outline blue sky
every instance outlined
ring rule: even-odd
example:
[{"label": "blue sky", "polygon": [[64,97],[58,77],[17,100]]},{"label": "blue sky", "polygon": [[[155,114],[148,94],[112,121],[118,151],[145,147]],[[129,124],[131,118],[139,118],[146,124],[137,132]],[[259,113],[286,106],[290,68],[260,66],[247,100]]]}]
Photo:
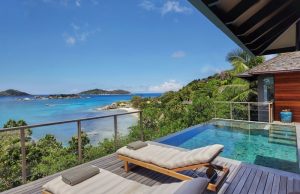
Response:
[{"label": "blue sky", "polygon": [[175,90],[195,79],[199,79],[232,67],[225,60],[226,53],[238,47],[232,41],[210,22],[187,1],[169,0],[76,0],[9,0],[1,3],[0,12],[0,67],[0,90],[11,88],[17,89],[36,94],[61,93],[72,93],[94,88],[113,89],[125,89],[135,92],[160,92],[168,90]]}]

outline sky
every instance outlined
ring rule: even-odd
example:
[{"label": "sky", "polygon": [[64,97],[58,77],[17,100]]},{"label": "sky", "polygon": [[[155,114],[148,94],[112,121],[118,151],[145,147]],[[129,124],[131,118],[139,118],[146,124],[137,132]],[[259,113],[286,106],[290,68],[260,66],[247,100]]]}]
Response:
[{"label": "sky", "polygon": [[225,60],[226,54],[238,46],[232,41],[186,0],[52,0],[10,0],[1,2],[0,14],[0,90],[12,88],[35,94],[66,93],[76,93],[84,90],[96,88],[107,89],[124,89],[133,92],[164,92],[170,90],[177,90],[191,81],[195,79],[203,78],[230,68],[230,64]]}]

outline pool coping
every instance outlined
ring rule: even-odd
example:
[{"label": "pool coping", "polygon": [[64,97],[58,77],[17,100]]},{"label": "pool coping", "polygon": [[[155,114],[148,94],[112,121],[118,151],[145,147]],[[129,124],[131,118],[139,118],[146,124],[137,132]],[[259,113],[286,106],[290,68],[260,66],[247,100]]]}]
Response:
[{"label": "pool coping", "polygon": [[[217,158],[219,158],[223,160],[224,162],[228,162],[234,164],[242,166],[247,166],[251,168],[261,170],[265,170],[274,173],[274,174],[287,176],[293,178],[300,178],[300,174],[295,173],[286,171],[273,168],[263,166],[249,163],[244,162],[237,160],[232,159],[220,156],[217,156]],[[165,144],[158,142],[148,141],[148,143],[153,144],[159,145],[163,147],[167,147],[177,149],[183,151],[189,151],[186,149],[170,145]],[[299,124],[299,131],[300,129],[300,122]]]},{"label": "pool coping", "polygon": [[194,129],[210,123],[212,122],[210,121],[208,122],[203,123],[196,125],[192,126],[182,130],[168,135],[154,140],[154,142],[158,142],[159,143],[163,141],[178,135],[192,130]]},{"label": "pool coping", "polygon": [[[286,123],[272,123],[264,122],[248,121],[240,120],[228,119],[214,118],[209,121],[196,125],[192,126],[177,132],[171,134],[154,140],[153,142],[160,144],[165,145],[168,147],[178,148],[182,150],[186,150],[186,149],[174,146],[168,145],[161,142],[168,139],[169,139],[173,137],[192,130],[196,128],[200,127],[207,124],[211,124],[212,122],[217,120],[234,121],[240,121],[252,123],[257,123],[266,124],[269,128],[267,129],[268,131],[271,125],[276,125],[291,126],[295,126],[296,130],[296,137],[298,165],[300,169],[300,123],[284,124]],[[226,158],[227,159],[240,162],[243,164],[251,165],[259,167],[268,169],[272,169],[273,171],[277,171],[286,172],[287,174],[288,175],[295,174],[299,176],[298,179],[300,176],[296,173],[294,173],[277,169],[267,167],[254,164],[246,163],[237,160]]]}]

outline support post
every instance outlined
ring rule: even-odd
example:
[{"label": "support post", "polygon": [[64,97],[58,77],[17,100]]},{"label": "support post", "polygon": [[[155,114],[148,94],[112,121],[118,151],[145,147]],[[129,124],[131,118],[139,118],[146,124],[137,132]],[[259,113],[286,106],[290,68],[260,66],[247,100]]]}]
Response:
[{"label": "support post", "polygon": [[233,109],[231,101],[230,103],[230,118],[232,121],[233,117]]},{"label": "support post", "polygon": [[117,119],[117,115],[114,115],[114,141],[116,151],[118,147],[118,126]]},{"label": "support post", "polygon": [[81,162],[82,160],[82,146],[81,131],[81,121],[77,121],[77,125],[78,139],[78,161]]},{"label": "support post", "polygon": [[271,123],[271,105],[272,104],[268,103],[269,109],[269,123]]},{"label": "support post", "polygon": [[144,141],[144,137],[143,122],[143,117],[142,110],[139,114],[139,121],[141,136],[141,141]]},{"label": "support post", "polygon": [[251,111],[250,102],[248,102],[248,121],[252,120],[251,119]]},{"label": "support post", "polygon": [[214,103],[214,108],[215,118],[217,118],[217,110],[216,103]]},{"label": "support post", "polygon": [[22,168],[22,181],[24,185],[26,182],[27,177],[26,166],[26,154],[25,139],[25,129],[20,129],[20,138],[21,148],[21,152]]},{"label": "support post", "polygon": [[273,121],[273,103],[270,103],[270,111],[269,109],[270,113],[270,120],[272,124]]}]

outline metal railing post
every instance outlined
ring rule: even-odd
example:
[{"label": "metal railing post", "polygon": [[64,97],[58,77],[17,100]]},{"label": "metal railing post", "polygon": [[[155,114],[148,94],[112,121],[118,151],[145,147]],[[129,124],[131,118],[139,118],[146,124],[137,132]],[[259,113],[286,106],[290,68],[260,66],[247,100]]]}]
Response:
[{"label": "metal railing post", "polygon": [[81,130],[81,121],[77,121],[77,125],[78,139],[78,161],[81,162],[82,160],[82,145]]},{"label": "metal railing post", "polygon": [[139,122],[141,135],[141,141],[144,141],[144,137],[143,122],[143,117],[142,110],[139,115],[139,120],[140,118]]},{"label": "metal railing post", "polygon": [[232,102],[230,102],[230,117],[232,121],[233,117],[233,111],[232,108],[233,110],[232,106]]},{"label": "metal railing post", "polygon": [[250,106],[250,102],[248,102],[248,121],[252,120],[251,119],[251,113]]},{"label": "metal railing post", "polygon": [[20,137],[21,149],[21,153],[22,169],[22,181],[24,185],[26,182],[27,177],[26,166],[26,154],[25,139],[26,138],[25,135],[25,129],[23,128],[24,129],[20,129]]},{"label": "metal railing post", "polygon": [[268,103],[269,111],[269,123],[271,123],[271,105],[272,104]]},{"label": "metal railing post", "polygon": [[117,149],[118,145],[117,146],[118,140],[118,126],[117,119],[117,115],[114,115],[114,139],[115,149]]},{"label": "metal railing post", "polygon": [[214,104],[214,108],[215,118],[217,118],[217,107],[215,102]]},{"label": "metal railing post", "polygon": [[273,122],[274,118],[273,117],[274,115],[273,110],[274,112],[273,107],[273,103],[271,101],[271,122]]}]

